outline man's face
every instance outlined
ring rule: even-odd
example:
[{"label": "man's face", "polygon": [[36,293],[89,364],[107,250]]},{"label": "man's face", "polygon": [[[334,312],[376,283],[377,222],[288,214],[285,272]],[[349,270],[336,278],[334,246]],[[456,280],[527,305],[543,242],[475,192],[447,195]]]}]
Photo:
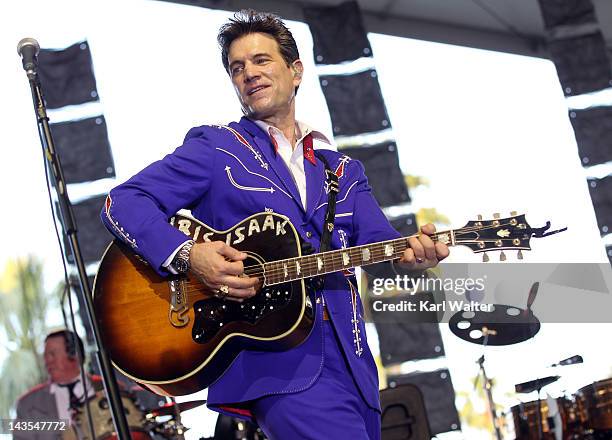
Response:
[{"label": "man's face", "polygon": [[230,76],[244,113],[254,119],[264,119],[285,114],[290,109],[293,102],[295,87],[300,84],[303,67],[301,61],[297,60],[288,67],[280,52],[278,44],[274,38],[266,34],[260,33],[254,33],[245,35],[237,39],[230,45],[228,57]]},{"label": "man's face", "polygon": [[78,375],[79,371],[78,361],[74,358],[70,358],[67,353],[64,339],[61,335],[57,337],[51,337],[45,342],[44,357],[45,366],[51,381],[58,383],[65,383],[73,379]]}]

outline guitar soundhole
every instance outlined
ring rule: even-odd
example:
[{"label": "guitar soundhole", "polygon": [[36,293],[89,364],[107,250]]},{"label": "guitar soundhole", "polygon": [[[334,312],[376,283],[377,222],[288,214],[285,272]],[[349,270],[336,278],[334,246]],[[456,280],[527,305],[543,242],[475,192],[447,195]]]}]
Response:
[{"label": "guitar soundhole", "polygon": [[255,324],[262,319],[284,308],[290,301],[292,297],[291,284],[281,284],[262,288],[255,296],[241,303],[213,298],[198,301],[194,303],[194,312],[195,316],[192,334],[194,342],[203,344],[207,343],[225,326],[231,323],[240,322]]}]

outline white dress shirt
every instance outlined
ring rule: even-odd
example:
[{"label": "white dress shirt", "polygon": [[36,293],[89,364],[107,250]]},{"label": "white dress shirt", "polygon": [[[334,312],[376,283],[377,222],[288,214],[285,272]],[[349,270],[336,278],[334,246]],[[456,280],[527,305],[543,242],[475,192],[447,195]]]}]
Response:
[{"label": "white dress shirt", "polygon": [[[68,420],[72,423],[70,408],[70,404],[69,391],[67,387],[51,382],[49,389],[49,392],[54,395],[58,412],[58,418],[61,420]],[[83,384],[80,375],[72,379],[70,382],[77,382],[73,390],[74,394],[80,401],[84,401],[83,397],[84,393]],[[93,389],[93,385],[86,375],[86,387],[88,392],[88,396],[91,397],[95,395],[95,390]]]},{"label": "white dress shirt", "polygon": [[271,137],[277,148],[277,153],[280,155],[287,166],[293,178],[299,192],[302,205],[306,209],[306,181],[304,165],[303,143],[304,139],[308,134],[312,134],[313,140],[313,148],[316,149],[316,140],[331,144],[325,135],[320,132],[313,129],[308,125],[300,121],[296,121],[296,143],[294,147],[290,145],[290,143],[281,130],[260,120],[256,120],[255,123]]}]

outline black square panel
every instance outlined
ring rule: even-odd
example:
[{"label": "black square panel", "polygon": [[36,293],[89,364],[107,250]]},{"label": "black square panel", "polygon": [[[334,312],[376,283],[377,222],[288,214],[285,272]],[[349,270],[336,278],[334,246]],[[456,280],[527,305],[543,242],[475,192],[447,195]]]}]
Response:
[{"label": "black square panel", "polygon": [[51,124],[51,130],[57,151],[61,161],[66,183],[78,183],[107,178],[115,177],[115,169],[108,136],[105,118],[101,115],[96,117],[81,120]]},{"label": "black square panel", "polygon": [[342,149],[341,151],[354,159],[358,160],[364,165],[366,174],[374,196],[378,202],[380,206],[384,207],[397,205],[410,202],[410,198],[405,180],[401,169],[399,165],[399,161],[396,144],[392,141],[371,146],[351,147]]},{"label": "black square panel", "polygon": [[451,379],[450,372],[446,369],[442,369],[430,372],[395,376],[390,376],[388,379],[389,388],[395,385],[408,384],[415,385],[423,394],[432,436],[445,432],[460,430],[461,426],[455,404],[455,393]]},{"label": "black square panel", "polygon": [[[106,199],[105,195],[93,197],[72,205],[78,232],[78,237],[84,262],[87,264],[99,261],[107,247],[113,239],[112,235],[106,230],[100,218],[100,211]],[[64,235],[63,239],[69,264],[75,262],[66,236]],[[56,202],[56,212],[60,209]]]},{"label": "black square panel", "polygon": [[394,218],[390,218],[389,220],[391,224],[402,236],[406,237],[418,233],[418,227],[415,214],[407,214]]},{"label": "black square panel", "polygon": [[612,174],[601,179],[588,179],[589,189],[591,196],[599,229],[602,236],[612,232]]},{"label": "black square panel", "polygon": [[305,21],[309,26],[313,37],[315,64],[336,64],[357,59],[361,57],[372,57],[372,52],[362,18],[358,3],[354,1],[349,1],[334,7],[307,7],[303,10]]},{"label": "black square panel", "polygon": [[595,22],[596,19],[594,6],[590,0],[539,0],[542,15],[546,29],[550,29],[559,26],[564,26],[577,25]]},{"label": "black square panel", "polygon": [[604,163],[612,160],[612,106],[607,107],[599,107],[589,108],[582,110],[572,110],[568,113],[574,130],[580,157],[583,166],[590,166]]},{"label": "black square panel", "polygon": [[333,128],[334,136],[347,136],[365,133],[376,132],[391,127],[375,70],[370,70],[350,75],[324,75],[319,77],[321,86],[328,106]]},{"label": "black square panel", "polygon": [[[444,347],[440,332],[438,322],[405,322],[399,318],[396,323],[388,322],[390,317],[386,317],[384,322],[375,321],[380,346],[381,360],[384,366],[410,361],[425,359],[434,359],[445,355]],[[412,296],[400,296],[397,300],[414,300],[416,304],[425,297],[422,294]],[[384,302],[388,304],[389,300]]]},{"label": "black square panel", "polygon": [[605,42],[600,31],[592,34],[548,42],[551,58],[555,65],[565,96],[573,96],[605,89],[611,85],[612,75],[609,59],[607,55]]},{"label": "black square panel", "polygon": [[39,63],[39,75],[45,97],[47,107],[51,109],[63,107],[69,105],[75,105],[98,100],[98,96],[95,78],[92,65],[92,59],[88,42],[83,41],[61,50],[42,49],[38,57]]}]

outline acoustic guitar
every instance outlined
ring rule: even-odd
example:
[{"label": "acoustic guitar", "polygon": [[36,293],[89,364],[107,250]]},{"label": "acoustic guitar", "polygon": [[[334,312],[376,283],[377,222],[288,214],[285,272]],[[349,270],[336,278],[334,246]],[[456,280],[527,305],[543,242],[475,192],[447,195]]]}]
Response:
[{"label": "acoustic guitar", "polygon": [[[197,242],[222,241],[247,254],[248,258],[243,262],[246,275],[259,278],[262,286],[255,296],[242,302],[219,299],[194,275],[162,277],[128,247],[116,239],[106,249],[96,276],[93,289],[95,312],[102,339],[116,368],[129,377],[156,393],[166,395],[185,395],[206,388],[220,376],[242,350],[286,350],[299,344],[307,338],[314,322],[314,307],[308,296],[305,280],[329,273],[391,260],[399,258],[408,246],[408,237],[303,256],[300,236],[287,217],[274,213],[263,212],[250,216],[228,230],[218,231],[192,218],[176,215],[170,223]],[[494,219],[469,221],[463,228],[435,233],[431,238],[451,246],[464,244],[478,254],[491,250],[517,250],[521,259],[521,251],[530,250],[530,238],[545,236],[550,223],[540,229],[531,228],[522,214],[500,219],[497,214]]]}]

